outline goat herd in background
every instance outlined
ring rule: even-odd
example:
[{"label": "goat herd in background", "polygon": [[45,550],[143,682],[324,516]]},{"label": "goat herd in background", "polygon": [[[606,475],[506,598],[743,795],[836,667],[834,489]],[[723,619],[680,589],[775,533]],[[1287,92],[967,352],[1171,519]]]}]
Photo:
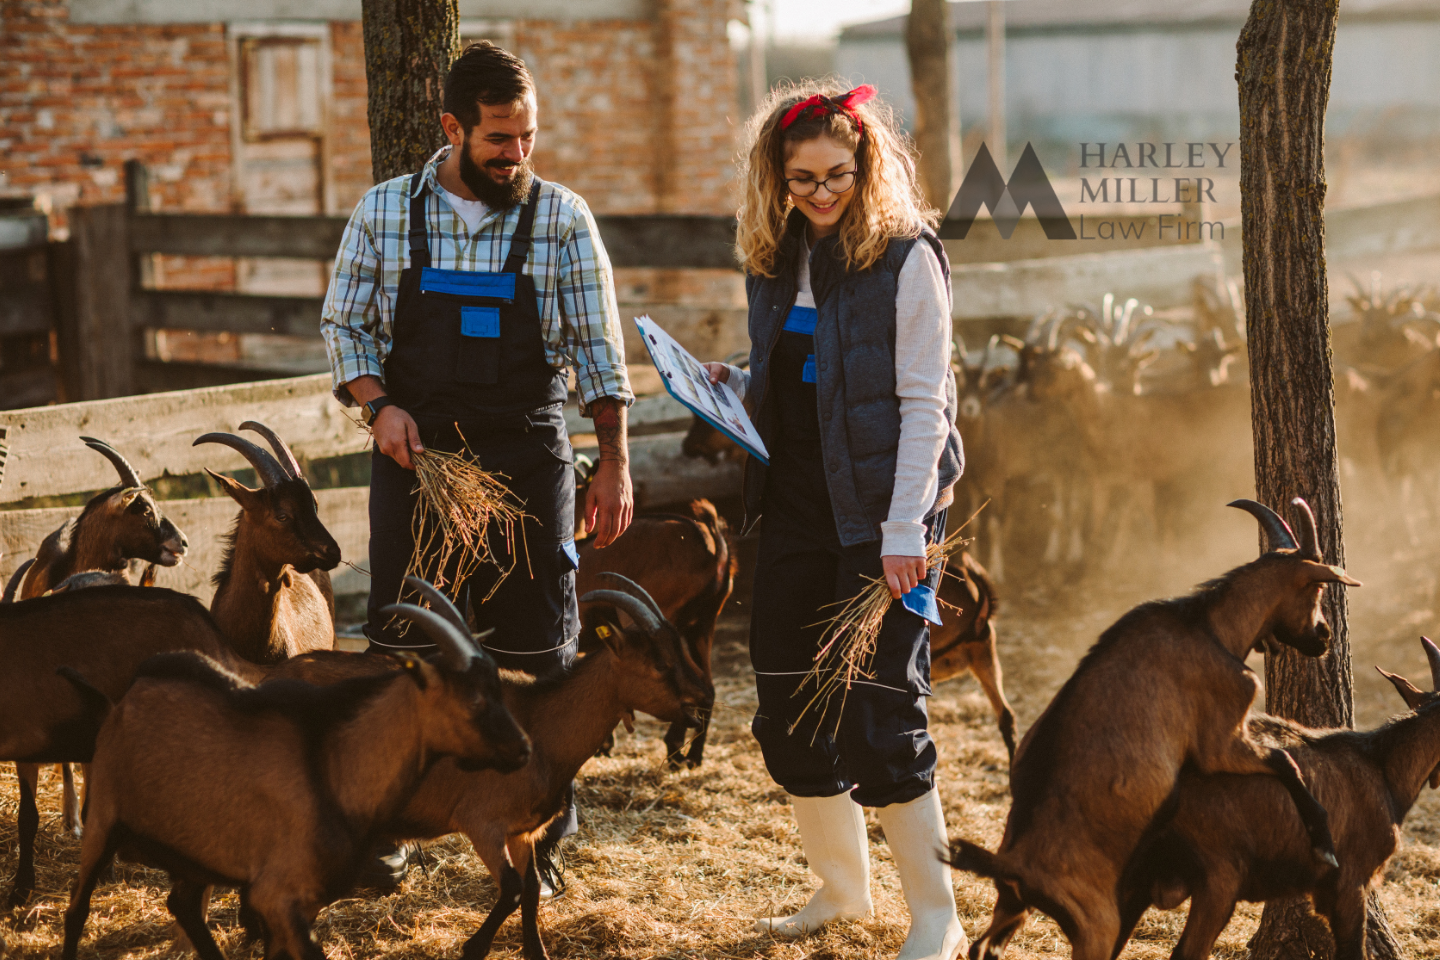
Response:
[{"label": "goat herd in background", "polygon": [[[992,336],[980,351],[957,341],[958,420],[967,448],[967,467],[956,504],[972,511],[989,501],[976,531],[978,549],[992,575],[1004,583],[1012,569],[1026,581],[1072,582],[1079,574],[1132,569],[1135,552],[1193,550],[1213,505],[1253,486],[1250,406],[1242,299],[1233,281],[1197,280],[1191,307],[1156,313],[1134,300],[1108,294],[1099,305],[1075,307],[1034,318],[1025,337]],[[1440,292],[1383,288],[1377,274],[1347,297],[1349,312],[1338,314],[1333,328],[1337,431],[1348,510],[1361,534],[1419,544],[1423,523],[1440,524]]]},{"label": "goat herd in background", "polygon": [[[271,449],[226,432],[199,437],[244,455],[262,484],[256,489],[211,472],[242,510],[229,537],[211,606],[154,584],[154,566],[178,563],[188,543],[124,458],[100,440],[84,440],[113,463],[121,479],[48,539],[8,586],[0,613],[0,656],[7,694],[0,702],[0,759],[20,764],[20,850],[10,903],[23,904],[35,889],[36,764],[87,764],[81,863],[65,918],[64,958],[75,958],[94,889],[116,854],[168,871],[173,885],[166,904],[203,960],[223,958],[205,923],[211,886],[239,887],[241,925],[275,957],[322,959],[310,928],[319,910],[347,892],[376,843],[465,833],[499,887],[496,905],[462,950],[466,960],[484,958],[501,923],[519,909],[528,960],[547,956],[538,925],[544,826],[562,812],[567,785],[634,711],[671,723],[665,750],[672,766],[700,764],[714,691],[709,660],[717,619],[732,589],[737,564],[724,524],[709,501],[693,501],[687,513],[643,515],[609,550],[581,550],[582,656],[565,674],[538,679],[497,669],[461,613],[434,586],[411,577],[405,597],[387,610],[433,639],[439,652],[428,658],[337,651],[329,574],[341,558],[298,463],[284,441],[262,424],[245,422]],[[1147,908],[1192,905],[1176,956],[1206,957],[1238,902],[1307,893],[1331,925],[1341,960],[1365,957],[1366,895],[1397,846],[1399,825],[1426,782],[1440,786],[1440,697],[1388,673],[1410,712],[1371,733],[1308,729],[1252,711],[1259,685],[1244,657],[1280,643],[1311,657],[1328,653],[1330,632],[1319,603],[1324,587],[1357,583],[1324,560],[1309,507],[1295,500],[1296,529],[1264,504],[1234,501],[1258,520],[1270,546],[1262,556],[1177,599],[1141,604],[1106,630],[1019,744],[996,656],[996,592],[984,568],[968,554],[954,561],[941,589],[948,624],[931,635],[934,680],[972,671],[992,703],[1011,759],[1011,811],[997,852],[957,837],[947,855],[954,866],[995,880],[993,923],[972,945],[972,960],[995,960],[1033,909],[1055,918],[1080,960],[1107,960],[1118,952]],[[1044,320],[1016,347],[1017,366],[1002,375],[964,360],[973,486],[1002,502],[1042,458],[1054,479],[1079,455],[1090,489],[1069,499],[1076,516],[1125,503],[1115,492],[1128,465],[1094,455],[1121,404],[1148,396],[1135,378],[1150,360],[1136,305],[1107,302],[1097,313]],[[1235,354],[1225,337],[1206,334],[1185,349],[1215,392]],[[1103,547],[1091,521],[1051,529],[1041,551],[1057,560]],[[1079,384],[1095,402],[1073,409],[1069,429],[1022,418],[1061,395],[1075,401]],[[1440,649],[1424,640],[1433,689],[1440,686]],[[1186,470],[1152,475],[1158,516],[1164,488]],[[1027,453],[1064,435],[1080,446]]]}]

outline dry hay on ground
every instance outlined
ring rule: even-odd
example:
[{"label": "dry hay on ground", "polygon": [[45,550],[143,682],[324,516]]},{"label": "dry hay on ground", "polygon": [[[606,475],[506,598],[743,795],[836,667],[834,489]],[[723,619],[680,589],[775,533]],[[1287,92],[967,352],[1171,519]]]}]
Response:
[{"label": "dry hay on ground", "polygon": [[[896,875],[872,813],[870,818],[876,916],[869,921],[838,924],[801,942],[784,942],[750,932],[752,917],[801,906],[811,886],[784,794],[769,778],[748,728],[755,703],[741,618],[730,615],[723,624],[716,648],[717,703],[705,765],[697,771],[670,772],[662,768],[662,725],[643,719],[633,737],[621,733],[613,757],[591,760],[579,783],[582,831],[569,845],[569,889],[564,898],[542,905],[541,921],[554,958],[749,958],[855,960],[894,956],[904,936],[906,917]],[[482,923],[496,889],[462,837],[429,845],[430,873],[416,870],[394,896],[346,899],[322,911],[316,929],[330,960],[458,957],[462,942]],[[945,683],[931,702],[932,725],[942,756],[941,784],[950,831],[995,846],[1008,806],[1005,752],[989,708],[970,680]],[[1086,646],[1128,603],[1079,616],[1050,616],[1042,609],[1017,603],[1007,610],[1000,632],[1007,687],[1025,728],[1037,715]],[[1408,958],[1440,958],[1440,801],[1428,790],[1407,823],[1407,837],[1381,893]],[[98,888],[81,957],[173,957],[162,873],[121,864],[116,881]],[[57,957],[62,939],[61,917],[77,861],[79,842],[60,836],[59,779],[50,768],[42,781],[37,895],[0,930],[16,960]],[[1149,960],[1169,956],[1185,914],[1150,912],[1124,956]],[[1022,960],[1070,953],[1056,925],[1039,916],[1015,940],[1008,956]],[[971,936],[984,929],[994,888],[967,874],[956,874],[961,919]],[[211,918],[221,947],[231,958],[259,958],[260,948],[246,945],[236,925],[237,898],[231,893],[219,899]],[[0,872],[14,867],[16,788],[8,764],[0,784]],[[1217,958],[1242,958],[1260,909],[1244,904],[1217,946]],[[493,956],[520,956],[519,914],[502,927]],[[1367,651],[1357,648],[1357,666],[1368,665]]]}]

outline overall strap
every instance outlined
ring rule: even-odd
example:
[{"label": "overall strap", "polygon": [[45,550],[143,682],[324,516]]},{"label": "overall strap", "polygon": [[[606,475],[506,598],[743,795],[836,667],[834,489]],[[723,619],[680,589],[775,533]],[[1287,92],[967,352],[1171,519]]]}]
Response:
[{"label": "overall strap", "polygon": [[535,177],[525,204],[522,209],[518,224],[512,239],[507,257],[502,268],[502,273],[519,273],[527,260],[532,240],[533,227],[541,184],[539,178]]},{"label": "overall strap", "polygon": [[[408,244],[410,264],[412,268],[424,269],[430,266],[426,220],[426,203],[429,193],[429,185],[423,181],[423,171],[413,175],[409,182],[407,192],[409,198],[409,221]],[[422,186],[418,195],[413,195],[417,182]]]}]

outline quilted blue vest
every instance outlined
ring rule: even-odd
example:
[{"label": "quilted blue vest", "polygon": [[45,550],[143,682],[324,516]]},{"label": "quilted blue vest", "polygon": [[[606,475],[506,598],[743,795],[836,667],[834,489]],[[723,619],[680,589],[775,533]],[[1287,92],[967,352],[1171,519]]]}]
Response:
[{"label": "quilted blue vest", "polygon": [[[880,524],[888,518],[900,436],[900,413],[895,381],[895,302],[900,270],[916,241],[928,243],[940,261],[949,288],[949,262],[940,241],[927,229],[919,239],[893,239],[882,257],[866,271],[849,269],[834,235],[822,239],[811,252],[810,279],[819,318],[814,332],[818,412],[827,485],[841,545],[853,546],[881,539]],[[766,393],[769,358],[796,297],[796,258],[804,248],[801,238],[806,220],[796,210],[791,217],[777,257],[776,277],[746,276],[751,346],[747,397],[753,401],[754,421],[767,446],[775,441],[774,409]],[[947,370],[945,392],[950,434],[940,458],[938,495],[926,518],[950,504],[953,486],[964,469],[963,445],[955,423],[956,387],[953,373]],[[747,458],[744,477],[745,531],[752,530],[760,515],[766,468],[753,458]]]}]

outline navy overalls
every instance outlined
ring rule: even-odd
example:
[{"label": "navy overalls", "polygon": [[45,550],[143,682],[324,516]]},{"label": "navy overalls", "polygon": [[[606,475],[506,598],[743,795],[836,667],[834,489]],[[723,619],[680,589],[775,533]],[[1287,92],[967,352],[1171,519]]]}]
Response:
[{"label": "navy overalls", "polygon": [[[573,661],[579,631],[575,579],[573,454],[561,410],[567,396],[566,374],[547,363],[533,279],[522,271],[529,253],[540,185],[536,178],[523,208],[501,273],[432,269],[426,227],[427,183],[409,200],[409,266],[401,272],[391,348],[384,365],[387,394],[417,422],[422,443],[428,448],[457,452],[465,442],[484,469],[500,475],[532,519],[514,533],[518,563],[488,600],[500,572],[488,562],[464,586],[446,591],[471,605],[477,630],[495,629],[484,643],[501,667],[543,674]],[[379,611],[400,597],[403,575],[414,549],[415,476],[376,449],[373,453],[370,505],[370,557],[372,577],[366,632],[375,648],[429,648],[418,628],[399,636]],[[488,540],[504,569],[513,560],[502,533],[492,530]],[[424,183],[417,173],[410,186]]]},{"label": "navy overalls", "polygon": [[[852,790],[856,802],[869,807],[911,801],[932,789],[937,750],[928,733],[925,697],[929,695],[929,629],[920,617],[893,602],[883,622],[872,667],[873,677],[836,696],[822,725],[815,707],[791,730],[815,692],[814,682],[804,682],[822,640],[821,623],[869,584],[865,578],[883,578],[879,540],[847,548],[840,543],[828,491],[821,445],[814,338],[817,310],[793,305],[770,355],[766,395],[756,400],[774,410],[769,466],[763,497],[763,520],[754,583],[750,649],[759,703],[752,727],[772,778],[794,796],[825,797]],[[946,511],[940,510],[927,523],[930,541],[943,537]],[[924,583],[936,589],[941,570],[931,567]]]}]

